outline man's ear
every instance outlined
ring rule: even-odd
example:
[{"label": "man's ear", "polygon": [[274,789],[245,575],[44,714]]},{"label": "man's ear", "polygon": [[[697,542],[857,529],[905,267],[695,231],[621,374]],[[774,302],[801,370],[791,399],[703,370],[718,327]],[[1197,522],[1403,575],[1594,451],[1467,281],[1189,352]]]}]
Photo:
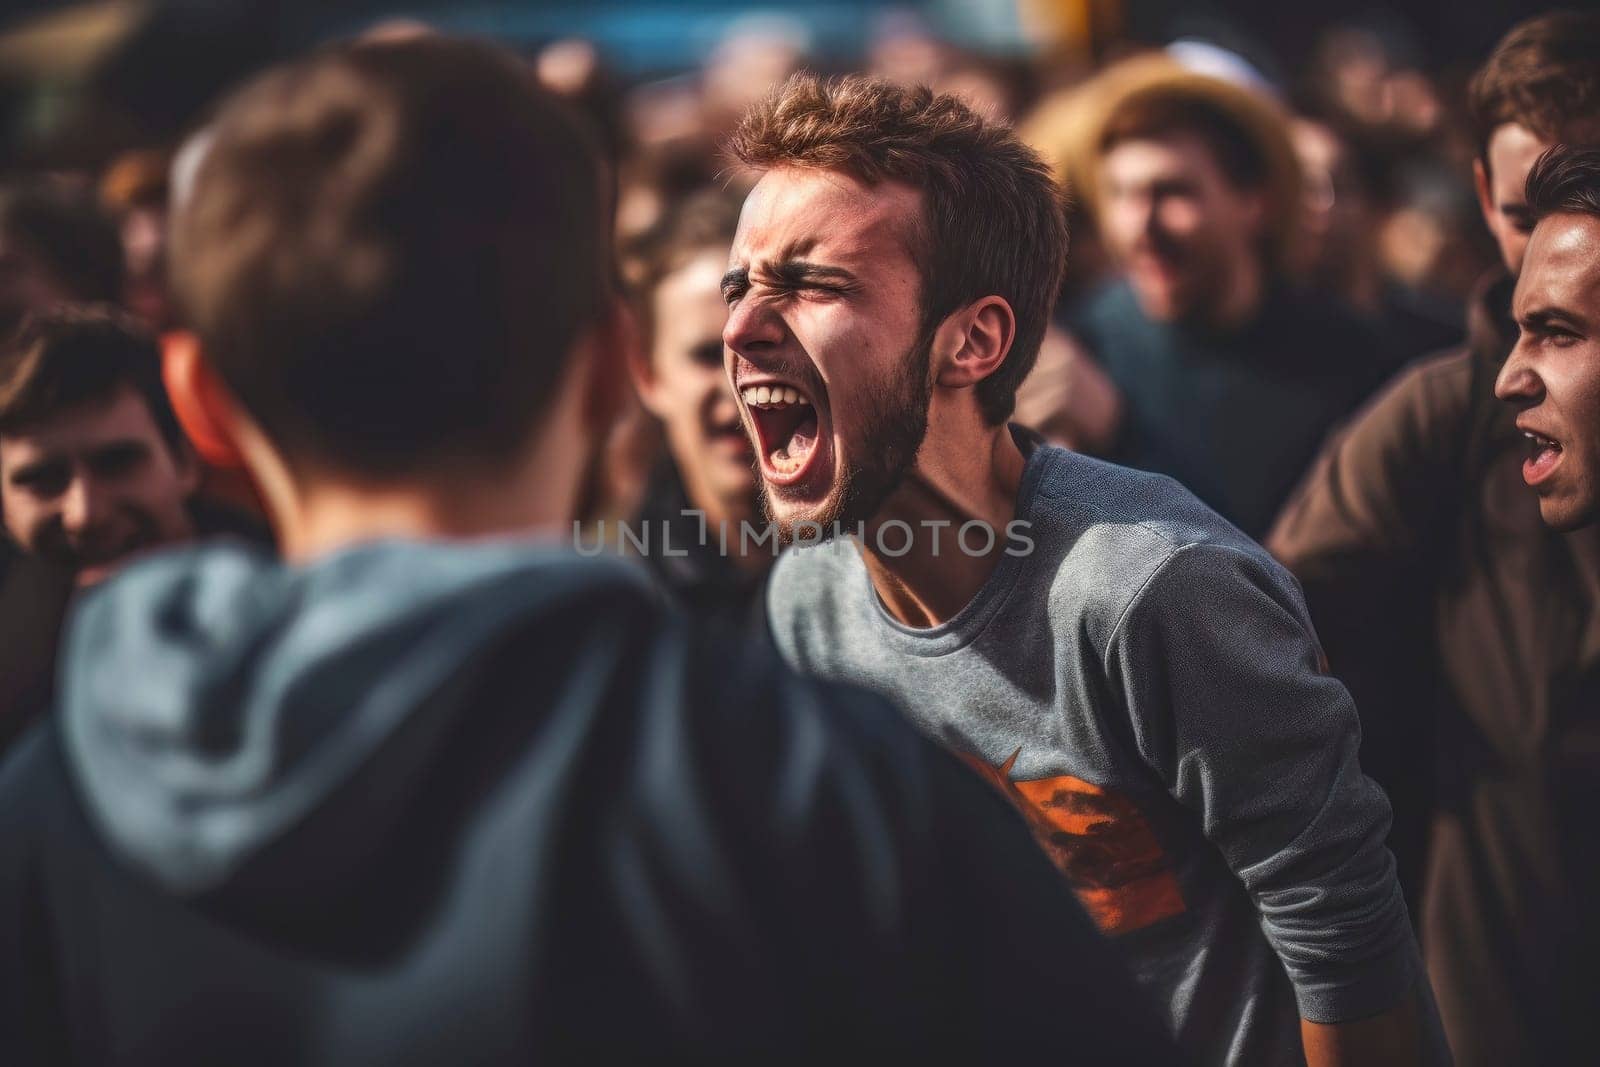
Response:
[{"label": "man's ear", "polygon": [[625,410],[630,368],[640,341],[637,324],[625,301],[613,300],[610,309],[593,328],[583,356],[589,363],[585,377],[583,414],[585,427],[596,435],[605,435]]},{"label": "man's ear", "polygon": [[1496,232],[1496,213],[1491,191],[1488,171],[1482,155],[1474,160],[1473,167],[1474,185],[1480,209],[1486,225],[1492,233]]},{"label": "man's ear", "polygon": [[242,469],[246,465],[237,444],[237,407],[226,387],[201,352],[198,338],[186,331],[176,331],[163,336],[163,378],[177,418],[199,458],[211,466],[227,469]]},{"label": "man's ear", "polygon": [[997,371],[1004,361],[1015,338],[1016,328],[1014,313],[1006,300],[998,296],[986,296],[948,317],[936,333],[932,357],[935,361],[935,382],[945,388],[961,388],[974,386]]}]

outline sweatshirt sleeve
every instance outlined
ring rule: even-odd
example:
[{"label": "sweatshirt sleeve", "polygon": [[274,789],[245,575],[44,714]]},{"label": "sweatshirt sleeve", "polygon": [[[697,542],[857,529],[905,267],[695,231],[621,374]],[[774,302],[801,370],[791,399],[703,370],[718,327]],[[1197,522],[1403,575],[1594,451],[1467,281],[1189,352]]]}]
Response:
[{"label": "sweatshirt sleeve", "polygon": [[1179,549],[1154,572],[1132,599],[1109,639],[1105,660],[1113,686],[1122,694],[1139,752],[1179,802],[1199,816],[1202,829],[1254,900],[1265,933],[1293,984],[1304,1019],[1335,1024],[1376,1015],[1398,1004],[1420,979],[1421,967],[1391,856],[1384,843],[1391,817],[1387,800],[1358,764],[1360,732],[1353,703],[1341,683],[1322,672],[1320,651],[1294,580],[1262,554],[1227,545],[1198,544]]}]

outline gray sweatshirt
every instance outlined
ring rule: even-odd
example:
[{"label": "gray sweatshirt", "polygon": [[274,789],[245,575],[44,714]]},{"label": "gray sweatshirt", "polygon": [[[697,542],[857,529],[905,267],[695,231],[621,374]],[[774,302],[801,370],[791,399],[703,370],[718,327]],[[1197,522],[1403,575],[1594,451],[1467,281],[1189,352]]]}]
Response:
[{"label": "gray sweatshirt", "polygon": [[[1298,1017],[1331,1024],[1380,1014],[1417,989],[1434,1040],[1439,1030],[1385,837],[1391,819],[1387,800],[1359,768],[1357,713],[1343,685],[1325,673],[1298,586],[1266,553],[1171,480],[1038,445],[1027,459],[1006,554],[971,603],[945,624],[922,630],[898,624],[878,601],[853,537],[797,549],[780,559],[769,590],[769,615],[784,658],[808,673],[865,684],[893,697],[920,728],[966,756],[1023,810],[1048,853],[1161,1007],[1178,1042],[1204,1063],[1263,1065],[1302,1062]],[[1432,1060],[1449,1059],[1440,1042]]]}]

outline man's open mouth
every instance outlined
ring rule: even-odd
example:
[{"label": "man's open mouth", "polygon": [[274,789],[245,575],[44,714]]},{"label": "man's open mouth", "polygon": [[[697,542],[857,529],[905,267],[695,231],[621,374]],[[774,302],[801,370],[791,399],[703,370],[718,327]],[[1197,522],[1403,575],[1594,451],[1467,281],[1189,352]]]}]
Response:
[{"label": "man's open mouth", "polygon": [[1523,429],[1523,433],[1527,446],[1527,455],[1522,466],[1525,483],[1532,487],[1545,480],[1560,462],[1562,455],[1562,447],[1558,441],[1530,430]]},{"label": "man's open mouth", "polygon": [[756,446],[765,477],[778,484],[792,484],[803,476],[818,451],[819,427],[817,410],[810,397],[802,390],[788,383],[777,381],[741,384],[740,395],[750,414],[757,438]]}]

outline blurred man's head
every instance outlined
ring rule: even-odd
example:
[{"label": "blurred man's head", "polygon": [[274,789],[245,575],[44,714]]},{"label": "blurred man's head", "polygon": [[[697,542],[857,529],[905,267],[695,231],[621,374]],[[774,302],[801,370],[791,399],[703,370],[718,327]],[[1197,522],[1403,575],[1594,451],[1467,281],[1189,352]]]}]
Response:
[{"label": "blurred man's head", "polygon": [[171,158],[167,151],[141,150],[125,153],[112,163],[100,180],[100,200],[119,228],[126,271],[123,305],[151,329],[158,332],[173,325],[166,284],[166,240]]},{"label": "blurred man's head", "polygon": [[63,303],[119,303],[123,295],[123,251],[116,227],[89,195],[50,182],[38,181],[0,187],[0,339],[13,333],[28,314],[46,311]]},{"label": "blurred man's head", "polygon": [[86,309],[53,311],[30,320],[0,358],[0,508],[8,533],[25,549],[75,574],[81,584],[91,583],[134,552],[188,537],[193,529],[186,505],[199,480],[196,462],[179,429],[161,382],[159,354],[153,339],[110,311]]},{"label": "blurred man's head", "polygon": [[1378,279],[1373,257],[1373,215],[1370,195],[1348,143],[1335,128],[1324,122],[1299,117],[1291,123],[1291,139],[1304,177],[1301,239],[1296,243],[1294,264],[1299,276],[1312,286],[1327,289],[1355,303],[1362,286],[1376,286]]},{"label": "blurred man's head", "polygon": [[1169,80],[1135,89],[1111,107],[1098,135],[1100,160],[1096,181],[1096,221],[1104,242],[1123,267],[1145,314],[1156,320],[1226,322],[1251,315],[1269,278],[1280,268],[1299,204],[1297,167],[1283,120],[1245,90],[1199,75],[1174,74]]},{"label": "blurred man's head", "polygon": [[1524,480],[1537,492],[1543,520],[1557,529],[1571,529],[1600,520],[1600,149],[1556,149],[1540,158],[1530,174],[1526,195],[1533,224],[1512,306],[1521,334],[1496,381],[1496,395],[1518,407],[1517,425],[1527,438],[1528,454],[1523,467]]},{"label": "blurred man's head", "polygon": [[[230,400],[242,450],[256,477],[306,493],[327,482],[370,492],[406,492],[419,485],[461,487],[516,476],[554,494],[570,510],[589,437],[610,415],[611,390],[626,389],[624,368],[597,366],[611,347],[592,341],[613,316],[606,182],[591,143],[579,122],[514,55],[492,46],[432,35],[393,43],[342,45],[270,72],[230,101],[218,115],[192,181],[174,207],[171,256],[174,290]],[[549,443],[561,459],[533,473],[538,442]]]},{"label": "blurred man's head", "polygon": [[1469,100],[1480,152],[1474,168],[1480,207],[1508,271],[1517,274],[1534,223],[1524,194],[1528,172],[1541,154],[1554,144],[1600,143],[1600,13],[1557,12],[1526,20],[1507,34],[1471,82]]},{"label": "blurred man's head", "polygon": [[800,76],[747,115],[729,146],[738,159],[764,174],[745,203],[725,276],[727,367],[758,457],[768,511],[788,537],[800,521],[823,527],[869,520],[911,467],[932,424],[940,434],[964,434],[1002,425],[1013,410],[1017,388],[1035,360],[1065,269],[1067,238],[1059,194],[1045,165],[1007,129],[983,120],[955,98],[859,77],[829,83]]},{"label": "blurred man's head", "polygon": [[752,516],[757,486],[754,458],[724,366],[722,332],[728,316],[720,288],[739,214],[740,197],[709,189],[688,199],[669,217],[649,258],[649,268],[640,286],[639,307],[646,349],[633,368],[642,403],[662,424],[668,446],[693,506],[737,520]]}]

